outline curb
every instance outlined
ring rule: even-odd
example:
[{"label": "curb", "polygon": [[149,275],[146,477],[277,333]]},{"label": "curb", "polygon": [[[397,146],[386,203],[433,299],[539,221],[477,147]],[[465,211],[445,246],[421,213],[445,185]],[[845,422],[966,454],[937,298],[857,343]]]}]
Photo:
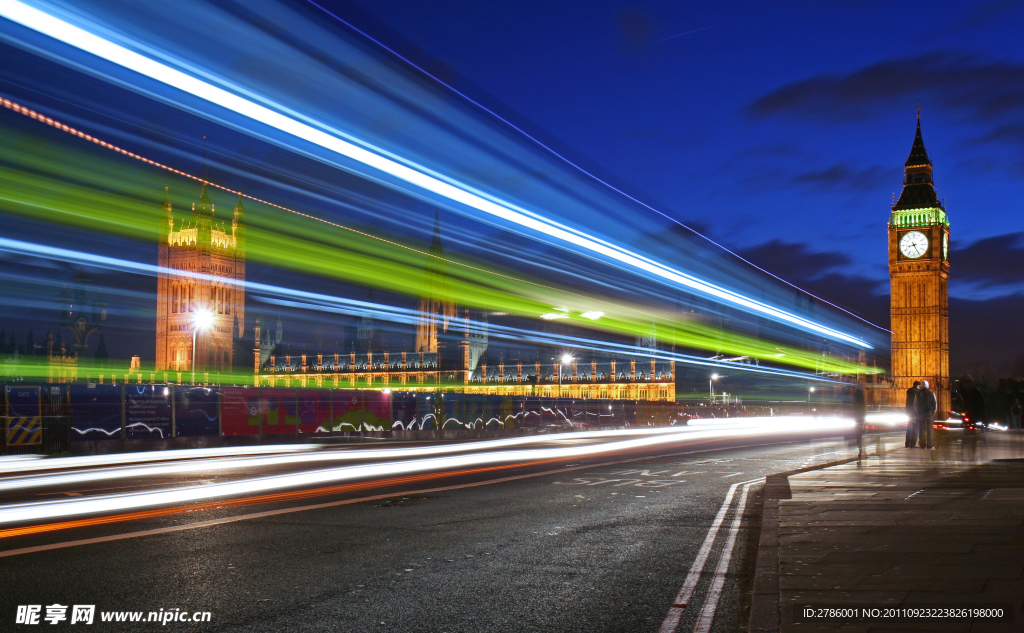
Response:
[{"label": "curb", "polygon": [[788,477],[794,475],[859,461],[859,456],[767,476],[765,480],[760,538],[758,546],[752,591],[748,629],[748,633],[759,633],[776,632],[780,630],[779,547],[778,531],[779,525],[779,501],[792,498]]}]

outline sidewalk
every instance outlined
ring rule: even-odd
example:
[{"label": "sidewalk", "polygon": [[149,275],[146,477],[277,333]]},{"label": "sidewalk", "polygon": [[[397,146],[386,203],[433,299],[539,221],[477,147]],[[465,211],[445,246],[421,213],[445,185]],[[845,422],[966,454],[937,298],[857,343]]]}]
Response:
[{"label": "sidewalk", "polygon": [[[763,518],[751,610],[750,631],[875,631],[1024,631],[1024,435],[992,432],[967,437],[957,430],[941,437],[939,450],[895,448],[877,451],[867,458],[825,468],[767,478]],[[964,618],[872,618],[861,609],[901,606],[937,607],[999,606],[1012,611],[1012,621],[983,621]],[[808,606],[855,607],[863,619],[824,619],[803,610]]]}]

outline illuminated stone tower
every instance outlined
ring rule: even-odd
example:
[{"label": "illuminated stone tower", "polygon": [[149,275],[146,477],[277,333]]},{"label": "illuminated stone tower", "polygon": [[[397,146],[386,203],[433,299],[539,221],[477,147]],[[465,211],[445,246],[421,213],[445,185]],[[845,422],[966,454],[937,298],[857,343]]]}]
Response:
[{"label": "illuminated stone tower", "polygon": [[931,163],[924,146],[921,129],[919,108],[916,134],[910,155],[905,164],[905,177],[901,195],[893,206],[888,226],[891,287],[892,371],[897,390],[906,390],[917,380],[928,380],[939,401],[939,419],[945,419],[950,405],[948,313],[949,241],[949,220],[934,188]]},{"label": "illuminated stone tower", "polygon": [[418,304],[418,317],[415,340],[415,353],[438,353],[438,336],[446,334],[456,315],[456,309],[452,296],[451,286],[447,277],[446,264],[440,233],[439,215],[435,214],[435,223],[433,236],[425,269],[425,278]]},{"label": "illuminated stone tower", "polygon": [[195,370],[199,372],[231,371],[235,337],[241,337],[244,324],[244,286],[238,283],[245,281],[245,231],[244,208],[240,195],[230,227],[215,221],[215,210],[204,183],[198,205],[193,204],[190,222],[176,222],[167,190],[165,194],[158,262],[162,270],[158,276],[157,303],[156,371],[192,372],[193,330],[196,326],[196,315],[202,311],[210,317],[210,326],[196,331]]}]

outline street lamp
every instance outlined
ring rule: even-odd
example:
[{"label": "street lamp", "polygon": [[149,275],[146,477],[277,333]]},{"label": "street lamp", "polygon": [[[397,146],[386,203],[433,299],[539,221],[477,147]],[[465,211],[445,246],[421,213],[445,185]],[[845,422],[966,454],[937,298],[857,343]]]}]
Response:
[{"label": "street lamp", "polygon": [[193,321],[192,348],[192,383],[195,384],[195,379],[196,369],[195,365],[196,353],[196,338],[198,330],[202,329],[204,330],[211,326],[213,322],[213,314],[206,310],[199,310],[194,314]]},{"label": "street lamp", "polygon": [[559,365],[558,375],[559,381],[559,397],[562,397],[562,392],[561,388],[562,382],[562,366],[573,363],[574,359],[571,355],[566,354],[561,357]]},{"label": "street lamp", "polygon": [[808,392],[808,404],[812,393],[813,394],[815,391],[815,387],[809,387]]},{"label": "street lamp", "polygon": [[709,381],[709,396],[710,404],[712,405],[714,404],[713,381],[718,379],[720,377],[716,372],[710,376]]}]

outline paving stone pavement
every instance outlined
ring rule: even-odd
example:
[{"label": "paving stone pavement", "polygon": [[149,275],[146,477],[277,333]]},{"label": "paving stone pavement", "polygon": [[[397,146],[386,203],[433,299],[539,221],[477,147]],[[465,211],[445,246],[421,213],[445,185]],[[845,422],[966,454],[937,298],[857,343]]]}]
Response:
[{"label": "paving stone pavement", "polygon": [[[950,431],[937,434],[938,449],[932,450],[898,448],[834,466],[768,478],[751,612],[750,631],[796,632],[973,631],[1024,631],[1024,435],[1010,432],[974,433]],[[802,615],[807,605],[866,608],[919,605],[938,608],[977,605],[1000,606],[1011,614],[1012,621],[948,618],[811,619]]]}]

